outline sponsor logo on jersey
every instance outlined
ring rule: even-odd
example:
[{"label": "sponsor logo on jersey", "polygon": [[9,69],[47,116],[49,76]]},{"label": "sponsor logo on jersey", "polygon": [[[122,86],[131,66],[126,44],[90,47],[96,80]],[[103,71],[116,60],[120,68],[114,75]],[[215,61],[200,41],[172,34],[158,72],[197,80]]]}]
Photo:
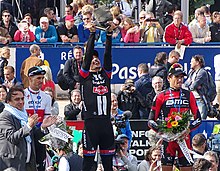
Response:
[{"label": "sponsor logo on jersey", "polygon": [[183,98],[183,100],[177,99],[170,99],[166,101],[166,106],[180,105],[189,105],[189,101],[188,100],[184,100]]},{"label": "sponsor logo on jersey", "polygon": [[101,85],[97,87],[93,87],[93,93],[98,93],[96,94],[102,95],[108,93],[108,87],[107,86],[103,86]]}]

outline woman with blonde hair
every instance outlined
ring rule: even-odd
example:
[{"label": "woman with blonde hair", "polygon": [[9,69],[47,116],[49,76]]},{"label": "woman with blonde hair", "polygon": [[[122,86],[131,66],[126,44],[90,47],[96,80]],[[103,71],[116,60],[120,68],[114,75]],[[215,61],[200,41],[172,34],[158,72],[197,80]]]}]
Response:
[{"label": "woman with blonde hair", "polygon": [[41,89],[43,92],[46,87],[51,87],[55,93],[55,84],[52,78],[52,74],[51,70],[49,66],[44,65],[40,67],[47,72],[46,73],[44,76],[44,79],[43,84],[41,88]]},{"label": "woman with blonde hair", "polygon": [[112,14],[113,19],[114,19],[120,15],[121,13],[120,8],[118,6],[114,6],[110,9],[110,13]]}]

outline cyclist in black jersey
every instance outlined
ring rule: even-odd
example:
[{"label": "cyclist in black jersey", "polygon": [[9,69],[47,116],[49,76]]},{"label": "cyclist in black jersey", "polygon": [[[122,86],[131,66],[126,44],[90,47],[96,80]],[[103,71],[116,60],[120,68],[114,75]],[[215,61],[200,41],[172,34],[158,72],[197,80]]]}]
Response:
[{"label": "cyclist in black jersey", "polygon": [[[104,170],[108,171],[112,171],[112,158],[115,152],[114,145],[114,139],[113,130],[110,118],[111,102],[111,91],[110,84],[112,68],[112,58],[111,54],[112,42],[112,31],[108,30],[106,37],[106,43],[104,57],[104,63],[102,68],[100,61],[98,57],[98,52],[94,50],[95,32],[95,28],[92,24],[87,26],[90,30],[90,36],[88,40],[87,45],[85,56],[79,73],[80,75],[80,80],[83,104],[84,109],[83,113],[85,122],[85,127],[83,133],[83,152],[84,156],[83,165],[83,171],[90,171],[94,164],[94,160],[97,148],[98,145],[100,153]],[[113,25],[108,29],[112,29]]]},{"label": "cyclist in black jersey", "polygon": [[[194,121],[190,124],[189,128],[188,133],[193,129],[197,128],[201,123],[201,118],[196,102],[194,95],[189,91],[182,88],[183,81],[185,74],[181,65],[176,63],[170,67],[168,74],[168,80],[170,84],[170,88],[169,88],[157,95],[154,100],[152,108],[149,116],[149,120],[148,125],[156,131],[158,131],[154,125],[151,121],[151,120],[155,121],[159,119],[164,120],[165,116],[166,117],[173,112],[177,112],[181,113],[190,110],[194,117]],[[163,171],[172,171],[172,169],[176,155],[178,154],[179,165],[181,171],[191,171],[192,167],[183,154],[179,146],[176,141],[167,142],[163,141],[162,150],[163,154],[162,157],[162,161]],[[185,138],[186,143],[189,149],[190,147],[190,139],[188,134],[186,133]]]}]

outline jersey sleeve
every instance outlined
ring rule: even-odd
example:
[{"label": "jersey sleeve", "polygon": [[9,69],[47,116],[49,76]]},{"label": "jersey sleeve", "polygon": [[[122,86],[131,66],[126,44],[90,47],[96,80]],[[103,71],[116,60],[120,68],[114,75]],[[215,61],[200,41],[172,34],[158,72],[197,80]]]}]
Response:
[{"label": "jersey sleeve", "polygon": [[87,46],[84,60],[83,61],[82,66],[80,72],[79,72],[81,76],[85,78],[86,77],[89,75],[89,71],[91,62],[93,57],[94,49],[95,33],[96,32],[92,32],[91,34],[90,32],[90,36],[87,43]]},{"label": "jersey sleeve", "polygon": [[190,109],[193,115],[194,120],[191,122],[190,126],[190,130],[196,129],[201,123],[202,121],[200,113],[198,107],[196,103],[196,100],[192,92],[190,92]]},{"label": "jersey sleeve", "polygon": [[153,123],[149,121],[156,121],[158,119],[162,105],[163,105],[163,93],[160,94],[154,98],[151,110],[149,115],[149,119],[148,126],[155,131],[157,131],[157,130],[154,124],[150,124]]},{"label": "jersey sleeve", "polygon": [[112,47],[112,36],[107,34],[106,35],[106,43],[105,47],[104,60],[104,64],[103,66],[104,68],[107,72],[111,72],[112,70],[112,53],[111,55]]},{"label": "jersey sleeve", "polygon": [[45,106],[45,113],[44,118],[48,116],[49,115],[51,115],[51,108],[52,100],[50,96],[48,95],[45,97],[47,98],[47,102]]}]

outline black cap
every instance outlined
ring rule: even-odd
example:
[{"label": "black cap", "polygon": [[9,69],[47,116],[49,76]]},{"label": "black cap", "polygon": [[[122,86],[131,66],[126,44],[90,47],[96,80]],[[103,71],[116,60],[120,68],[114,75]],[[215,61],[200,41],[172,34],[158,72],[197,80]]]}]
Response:
[{"label": "black cap", "polygon": [[47,72],[46,71],[42,69],[42,68],[38,66],[35,66],[31,68],[28,70],[28,76],[42,75],[43,75]]},{"label": "black cap", "polygon": [[129,139],[129,137],[125,134],[121,134],[117,136],[116,140],[119,141],[123,140],[125,137],[128,141]]},{"label": "black cap", "polygon": [[168,73],[169,77],[171,75],[175,75],[175,76],[180,75],[183,74],[181,75],[187,76],[185,72],[184,73],[182,65],[178,63],[174,63],[170,68]]}]

